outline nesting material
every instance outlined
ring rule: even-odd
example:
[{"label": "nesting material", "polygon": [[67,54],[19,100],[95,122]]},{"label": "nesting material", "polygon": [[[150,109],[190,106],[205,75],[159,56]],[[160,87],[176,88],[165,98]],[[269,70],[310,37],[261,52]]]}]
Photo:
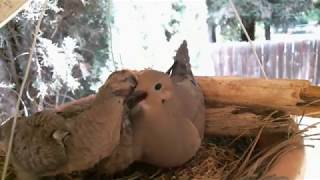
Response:
[{"label": "nesting material", "polygon": [[296,149],[303,148],[301,141],[296,141],[301,138],[295,134],[297,133],[285,134],[279,134],[278,139],[267,146],[262,142],[267,137],[263,137],[263,129],[261,129],[256,137],[251,137],[249,136],[237,138],[229,136],[216,136],[206,138],[202,146],[194,158],[184,165],[180,167],[171,169],[161,169],[145,165],[137,164],[132,165],[126,172],[117,175],[113,177],[108,177],[111,179],[155,179],[160,180],[183,179],[211,179],[215,180],[230,179],[252,179],[265,178],[273,175],[268,173],[274,166],[277,159],[290,152]]},{"label": "nesting material", "polygon": [[[264,132],[264,128],[260,128],[255,136],[243,136],[239,137],[231,136],[207,136],[197,154],[188,162],[184,165],[180,167],[169,169],[163,169],[150,166],[149,165],[136,163],[132,165],[125,171],[115,175],[112,177],[105,177],[102,179],[155,179],[159,180],[180,179],[188,179],[192,178],[197,179],[214,179],[218,180],[227,179],[233,179],[237,176],[237,179],[255,179],[268,176],[278,158],[286,154],[287,154],[296,149],[303,149],[299,132],[296,128],[291,130],[286,133],[276,133],[270,136]],[[60,177],[58,179],[91,179],[96,176],[89,172],[87,173],[76,174]],[[9,179],[14,179],[14,170],[10,168]],[[294,124],[293,120],[290,118],[286,120],[288,124],[292,123]],[[1,162],[5,159],[1,156]],[[98,177],[93,179],[99,179]]]}]

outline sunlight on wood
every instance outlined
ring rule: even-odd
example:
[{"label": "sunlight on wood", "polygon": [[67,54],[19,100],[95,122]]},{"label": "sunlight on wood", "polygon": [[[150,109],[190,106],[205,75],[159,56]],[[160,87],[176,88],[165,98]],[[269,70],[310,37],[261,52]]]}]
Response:
[{"label": "sunlight on wood", "polygon": [[2,27],[19,13],[30,1],[31,0],[1,0],[0,3],[0,28]]},{"label": "sunlight on wood", "polygon": [[307,116],[320,117],[320,105],[319,101],[320,97],[320,88],[316,86],[312,86],[310,82],[305,80],[296,80],[274,79],[270,80],[255,78],[227,77],[202,77],[198,76],[197,79],[204,93],[207,104],[216,102],[228,104],[259,107],[259,106],[272,108],[284,111],[294,115],[301,115],[303,114]]}]

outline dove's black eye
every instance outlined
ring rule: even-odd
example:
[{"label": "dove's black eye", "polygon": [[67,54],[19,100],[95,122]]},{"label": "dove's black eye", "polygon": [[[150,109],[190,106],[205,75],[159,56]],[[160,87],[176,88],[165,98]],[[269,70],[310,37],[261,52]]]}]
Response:
[{"label": "dove's black eye", "polygon": [[162,88],[162,84],[161,83],[157,83],[154,87],[154,89],[158,91],[159,90]]}]

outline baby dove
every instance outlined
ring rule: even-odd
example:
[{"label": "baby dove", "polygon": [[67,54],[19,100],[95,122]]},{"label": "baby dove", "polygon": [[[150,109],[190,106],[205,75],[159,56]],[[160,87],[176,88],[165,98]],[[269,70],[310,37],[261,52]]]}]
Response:
[{"label": "baby dove", "polygon": [[[133,90],[137,83],[134,75],[129,71],[123,70],[111,74],[105,84],[99,90],[94,100],[88,100],[89,104],[83,107],[77,106],[74,108],[66,108],[65,111],[45,111],[37,113],[30,117],[18,119],[16,133],[14,138],[12,156],[13,164],[20,174],[22,179],[26,179],[25,177],[30,176],[30,179],[36,179],[41,176],[53,175],[75,171],[85,170],[94,166],[97,162],[110,155],[119,142],[122,122],[127,115],[126,98]],[[8,123],[3,129],[5,139],[8,139],[10,127]]]}]

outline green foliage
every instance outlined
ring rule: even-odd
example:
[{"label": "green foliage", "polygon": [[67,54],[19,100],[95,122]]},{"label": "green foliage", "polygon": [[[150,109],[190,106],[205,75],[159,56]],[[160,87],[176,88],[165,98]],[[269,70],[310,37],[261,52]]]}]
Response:
[{"label": "green foliage", "polygon": [[[75,90],[73,95],[77,98],[94,93],[95,89],[91,86],[106,79],[106,77],[101,79],[100,75],[105,67],[110,71],[114,70],[116,65],[113,63],[109,45],[110,43],[110,24],[114,21],[110,11],[110,0],[94,0],[88,1],[84,4],[79,0],[62,0],[60,5],[64,10],[61,16],[68,16],[56,23],[59,28],[57,32],[53,35],[49,34],[47,38],[51,38],[55,42],[61,44],[62,39],[69,36],[75,39],[78,43],[78,47],[76,48],[76,52],[83,56],[85,63],[90,75],[85,78],[82,73],[76,73],[81,86],[76,90]],[[54,14],[48,22],[56,21],[58,15]],[[75,67],[74,71],[78,71],[79,67]]]},{"label": "green foliage", "polygon": [[225,37],[226,40],[237,41],[239,41],[241,39],[240,34],[241,28],[238,22],[235,18],[232,18],[222,22],[225,24],[221,24],[221,35]]},{"label": "green foliage", "polygon": [[[271,16],[271,10],[270,3],[269,3],[265,0],[253,0],[255,1],[247,0],[236,0],[238,1],[234,1],[234,3],[241,17],[249,19],[252,18],[256,20],[259,20],[267,18]],[[217,23],[221,23],[221,21],[225,21],[228,19],[235,18],[235,14],[232,10],[228,0],[207,0],[206,2],[208,7],[209,17],[217,20],[214,21]]]},{"label": "green foliage", "polygon": [[[86,7],[85,13],[83,13],[80,21],[81,25],[88,24],[84,26],[89,30],[80,35],[80,37],[85,37],[84,42],[86,43],[82,45],[82,49],[87,49],[93,52],[93,56],[89,59],[88,59],[92,68],[90,70],[90,75],[86,81],[88,81],[94,84],[100,81],[104,81],[106,79],[99,79],[100,75],[102,72],[102,68],[107,67],[109,71],[113,71],[116,65],[111,63],[110,59],[112,58],[109,46],[110,42],[110,38],[109,25],[113,22],[113,18],[110,14],[110,0],[94,0],[89,3]],[[83,93],[79,93],[80,96],[87,95],[92,92],[91,86],[86,83],[82,83],[83,89]]]},{"label": "green foliage", "polygon": [[[272,25],[277,28],[281,28],[286,29],[290,26],[294,25],[300,21],[301,23],[301,13],[309,10],[312,6],[312,0],[236,0],[238,1],[233,1],[240,15],[243,19],[250,20],[258,21]],[[232,31],[237,28],[236,23],[232,23],[235,21],[229,19],[235,19],[235,15],[231,8],[228,0],[207,0],[206,2],[207,4],[209,15],[208,23],[212,25],[213,24],[217,24],[222,26],[227,24],[235,28],[225,28],[226,30],[230,29]],[[235,33],[228,33],[224,32],[224,34],[230,35]],[[229,21],[232,24],[228,24]]]},{"label": "green foliage", "polygon": [[273,25],[277,28],[283,28],[285,29],[296,24],[300,21],[301,23],[301,17],[302,13],[308,11],[312,6],[312,1],[310,0],[276,0],[278,1],[273,0],[269,0],[272,6],[272,10],[271,23]]},{"label": "green foliage", "polygon": [[[105,74],[105,70],[114,71],[114,65],[110,53],[110,25],[113,21],[110,10],[110,0],[92,0],[88,1],[76,0],[49,0],[49,5],[41,26],[41,33],[38,37],[36,46],[33,57],[33,62],[29,76],[25,94],[23,100],[31,113],[33,112],[65,102],[65,99],[78,98],[93,93],[95,89],[90,88],[95,84],[108,78],[100,75]],[[25,69],[29,50],[33,37],[34,28],[39,18],[40,11],[43,1],[35,0],[31,0],[30,5],[13,20],[4,27],[0,33],[0,55],[5,61],[0,58],[0,61],[6,63],[4,67],[9,67],[8,72],[10,78],[8,83],[15,85],[13,90],[18,91],[20,86]]]},{"label": "green foliage", "polygon": [[176,11],[177,12],[181,12],[185,11],[186,7],[183,2],[184,1],[181,0],[177,1],[173,3],[172,4],[172,9]]},{"label": "green foliage", "polygon": [[315,2],[314,3],[314,8],[313,8],[307,13],[305,17],[310,20],[317,21],[319,25],[320,23],[320,0],[319,0]]},{"label": "green foliage", "polygon": [[[241,29],[233,11],[229,3],[229,0],[206,0],[209,15],[208,22],[209,25],[220,25],[222,34],[226,39],[231,40],[240,40],[240,29]],[[255,1],[247,0],[236,0],[238,1],[233,1],[238,11],[241,18],[246,19],[249,21],[256,21],[268,19],[271,15],[271,8],[269,4],[264,0],[253,0]]]},{"label": "green foliage", "polygon": [[173,14],[171,15],[170,20],[167,24],[164,25],[165,35],[167,39],[167,41],[171,41],[169,40],[173,37],[172,36],[179,32],[179,29],[181,21],[182,16],[185,11],[186,7],[183,1],[181,0],[180,0],[173,2],[171,5],[171,9],[173,10]]}]

